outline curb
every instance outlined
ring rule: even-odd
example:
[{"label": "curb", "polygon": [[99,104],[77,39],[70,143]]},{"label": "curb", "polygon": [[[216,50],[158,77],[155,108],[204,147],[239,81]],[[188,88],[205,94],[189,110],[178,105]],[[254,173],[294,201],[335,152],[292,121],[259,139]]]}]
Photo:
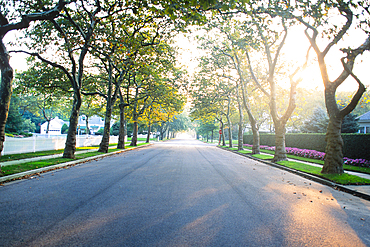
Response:
[{"label": "curb", "polygon": [[300,171],[283,166],[275,163],[256,158],[250,155],[240,153],[236,151],[230,150],[228,148],[218,147],[224,150],[229,151],[247,158],[252,159],[271,166],[287,171],[300,176],[325,185],[331,187],[336,190],[345,192],[361,198],[370,201],[370,195],[348,188],[344,186],[325,179]]},{"label": "curb", "polygon": [[33,175],[41,176],[39,174],[44,173],[50,171],[67,167],[76,166],[74,165],[85,163],[93,160],[97,160],[105,157],[121,153],[128,151],[153,145],[154,144],[151,143],[127,149],[124,149],[110,153],[103,154],[95,156],[77,160],[58,164],[41,168],[27,171],[10,175],[2,177],[0,177],[0,184],[11,181],[16,180],[18,180],[31,177]]}]

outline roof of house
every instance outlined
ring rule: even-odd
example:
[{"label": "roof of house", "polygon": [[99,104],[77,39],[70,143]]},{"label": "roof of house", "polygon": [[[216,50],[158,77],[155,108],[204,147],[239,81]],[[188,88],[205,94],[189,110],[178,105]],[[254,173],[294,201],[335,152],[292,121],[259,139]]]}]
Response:
[{"label": "roof of house", "polygon": [[370,111],[356,118],[359,120],[359,122],[364,121],[369,121],[370,119]]}]

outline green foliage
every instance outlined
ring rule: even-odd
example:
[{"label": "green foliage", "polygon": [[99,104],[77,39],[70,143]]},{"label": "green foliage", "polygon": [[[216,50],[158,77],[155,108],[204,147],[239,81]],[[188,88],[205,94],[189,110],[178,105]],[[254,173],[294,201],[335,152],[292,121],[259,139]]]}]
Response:
[{"label": "green foliage", "polygon": [[312,115],[307,119],[301,127],[301,131],[304,133],[326,133],[327,128],[329,121],[326,111],[322,108],[321,107],[317,107],[314,111]]},{"label": "green foliage", "polygon": [[104,129],[105,128],[100,128],[99,130],[95,132],[95,135],[103,135]]},{"label": "green foliage", "polygon": [[120,122],[118,121],[116,122],[115,122],[112,126],[110,130],[110,135],[117,136],[119,135],[119,130]]},{"label": "green foliage", "polygon": [[68,132],[68,128],[67,124],[63,124],[62,129],[61,127],[61,132],[62,134],[66,134]]},{"label": "green foliage", "polygon": [[36,128],[35,124],[30,120],[32,119],[25,119],[23,123],[22,130],[25,132],[35,132]]},{"label": "green foliage", "polygon": [[11,133],[12,132],[20,133],[23,129],[24,120],[23,119],[21,113],[20,115],[19,109],[20,99],[17,97],[12,97],[9,108],[8,117],[7,122],[5,126],[5,132]]},{"label": "green foliage", "polygon": [[203,136],[204,139],[206,136],[208,140],[208,136],[214,132],[218,129],[218,126],[213,122],[207,122],[199,121],[199,125],[197,126],[195,130],[196,130],[197,134]]},{"label": "green foliage", "polygon": [[351,113],[350,113],[344,117],[342,121],[341,132],[344,133],[357,133],[359,128],[358,119],[356,119],[357,116]]},{"label": "green foliage", "polygon": [[369,134],[350,133],[352,134],[342,134],[343,142],[344,142],[343,153],[344,157],[352,158],[353,159],[361,158],[363,159],[370,160],[370,154],[369,150],[370,144],[370,134]]}]

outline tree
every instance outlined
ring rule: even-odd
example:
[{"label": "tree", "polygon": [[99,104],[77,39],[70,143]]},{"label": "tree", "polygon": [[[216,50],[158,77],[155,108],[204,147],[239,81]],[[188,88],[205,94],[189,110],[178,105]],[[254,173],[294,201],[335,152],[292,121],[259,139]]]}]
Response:
[{"label": "tree", "polygon": [[[290,16],[300,22],[306,27],[305,34],[311,45],[317,57],[317,61],[319,65],[323,83],[325,87],[325,104],[329,118],[329,122],[326,137],[327,144],[326,149],[325,163],[321,172],[328,174],[341,174],[344,172],[343,167],[343,141],[341,135],[341,129],[343,118],[355,109],[365,91],[365,87],[358,77],[353,72],[356,57],[366,51],[370,51],[370,36],[367,29],[370,27],[369,22],[369,3],[362,2],[356,3],[351,1],[347,2],[340,1],[326,2],[321,5],[316,4],[312,5],[305,1],[297,1],[295,6],[291,6],[296,12],[298,8],[304,15],[296,15],[290,14]],[[356,48],[348,48],[340,49],[344,55],[341,59],[342,67],[341,73],[333,80],[329,80],[328,66],[325,59],[329,53],[335,46],[349,31],[355,20],[360,23],[359,28],[366,32],[365,42]],[[350,101],[344,108],[340,109],[337,104],[336,95],[337,88],[349,78],[353,78],[358,85],[358,89]],[[344,24],[340,26],[335,23],[330,23],[328,19],[332,11],[343,18]],[[318,39],[321,34],[330,41],[322,50],[318,44]]]},{"label": "tree", "polygon": [[[75,158],[74,154],[76,149],[76,136],[78,120],[82,99],[82,92],[85,69],[85,59],[89,51],[94,33],[99,21],[109,15],[109,7],[107,5],[108,12],[100,13],[102,10],[100,0],[76,0],[69,8],[65,6],[61,9],[64,11],[58,15],[61,17],[55,20],[50,20],[43,25],[36,25],[26,34],[30,41],[27,45],[30,49],[36,50],[36,52],[23,51],[19,51],[35,57],[44,63],[60,70],[64,73],[70,84],[73,94],[73,99],[69,121],[70,125],[68,131],[67,138],[63,155],[64,158]],[[48,56],[47,51],[49,47],[53,48],[61,56],[55,57]],[[42,8],[43,6],[36,5],[35,8]],[[42,39],[47,36],[47,40]]]},{"label": "tree", "polygon": [[[289,78],[290,84],[289,100],[287,101],[285,111],[279,110],[278,103],[278,88],[277,79],[278,61],[288,33],[290,23],[283,17],[280,18],[273,15],[265,14],[253,15],[251,22],[247,23],[249,32],[256,33],[256,37],[258,41],[252,41],[259,44],[251,47],[258,50],[261,49],[265,58],[267,70],[266,80],[268,83],[268,89],[262,85],[262,83],[258,78],[255,73],[250,55],[247,46],[245,50],[247,58],[249,70],[252,78],[255,83],[260,89],[269,99],[269,103],[270,113],[274,124],[275,134],[275,152],[273,160],[275,162],[287,159],[285,147],[285,139],[286,125],[296,106],[296,89],[298,84],[303,78],[295,78],[297,73],[306,67],[308,56],[308,52],[307,55],[305,64],[296,68],[294,72],[290,74]],[[249,36],[247,42],[253,39]]]},{"label": "tree", "polygon": [[24,121],[19,111],[19,107],[20,99],[17,97],[12,97],[8,113],[8,120],[5,126],[5,132],[10,133],[15,133],[13,132],[20,133],[23,129],[23,127]]},{"label": "tree", "polygon": [[305,133],[326,133],[329,120],[327,116],[326,112],[323,108],[319,107],[317,107],[314,111],[311,117],[304,122],[303,126],[301,126],[301,131]]},{"label": "tree", "polygon": [[18,11],[12,11],[13,6],[12,6],[10,1],[2,0],[0,2],[0,66],[1,74],[0,97],[0,156],[3,149],[3,144],[5,140],[5,125],[7,120],[12,91],[13,70],[9,63],[10,56],[4,43],[3,40],[6,34],[10,31],[15,30],[19,30],[28,28],[31,22],[50,20],[52,20],[57,17],[60,12],[66,5],[67,1],[60,0],[52,7],[43,4],[44,9],[41,11],[35,11],[32,13],[33,9],[26,9],[27,6],[22,3],[16,5],[17,10],[27,12],[27,14],[22,15],[20,22],[17,15]]},{"label": "tree", "polygon": [[69,110],[68,107],[70,100],[66,95],[69,89],[65,84],[64,74],[52,67],[36,61],[32,58],[28,59],[29,69],[26,71],[16,74],[13,88],[14,88],[13,94],[16,94],[21,100],[20,107],[22,111],[22,115],[27,111],[35,115],[44,119],[48,123],[46,132],[48,133],[51,120],[58,115],[62,115],[64,119],[68,115],[64,114]]},{"label": "tree", "polygon": [[350,113],[344,117],[342,121],[341,129],[341,133],[357,133],[359,129],[358,119],[355,118],[358,116],[351,113]]}]

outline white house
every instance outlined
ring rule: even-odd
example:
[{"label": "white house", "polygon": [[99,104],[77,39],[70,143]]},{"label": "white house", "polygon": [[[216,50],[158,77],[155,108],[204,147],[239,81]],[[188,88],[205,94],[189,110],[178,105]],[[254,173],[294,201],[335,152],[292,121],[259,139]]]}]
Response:
[{"label": "white house", "polygon": [[358,118],[359,129],[359,133],[370,133],[370,111],[356,118],[357,120]]},{"label": "white house", "polygon": [[[98,116],[92,116],[88,118],[88,125],[90,132],[92,135],[96,132],[101,128],[104,128],[104,118],[102,118]],[[86,117],[85,115],[81,115],[78,120],[78,130],[80,130],[84,133],[85,133],[86,125]],[[113,125],[114,121],[115,120],[111,120],[111,126]]]},{"label": "white house", "polygon": [[[49,133],[47,134],[52,135],[62,135],[61,130],[63,125],[65,124],[69,127],[69,121],[64,121],[60,119],[56,117],[50,121]],[[88,118],[88,123],[90,131],[92,135],[96,132],[101,128],[104,128],[104,118],[102,118],[98,116],[92,116]],[[77,125],[78,134],[83,133],[85,133],[86,125],[86,117],[85,115],[81,115],[78,119],[78,127]],[[47,128],[47,122],[46,122],[41,125],[41,134],[46,134]],[[115,120],[111,120],[111,126],[113,125],[114,121]]]},{"label": "white house", "polygon": [[57,117],[56,117],[50,121],[49,131],[47,134],[47,128],[48,122],[43,123],[40,128],[40,133],[42,134],[57,135],[61,135],[61,131],[62,127],[65,123],[66,122],[61,119],[60,119]]}]

